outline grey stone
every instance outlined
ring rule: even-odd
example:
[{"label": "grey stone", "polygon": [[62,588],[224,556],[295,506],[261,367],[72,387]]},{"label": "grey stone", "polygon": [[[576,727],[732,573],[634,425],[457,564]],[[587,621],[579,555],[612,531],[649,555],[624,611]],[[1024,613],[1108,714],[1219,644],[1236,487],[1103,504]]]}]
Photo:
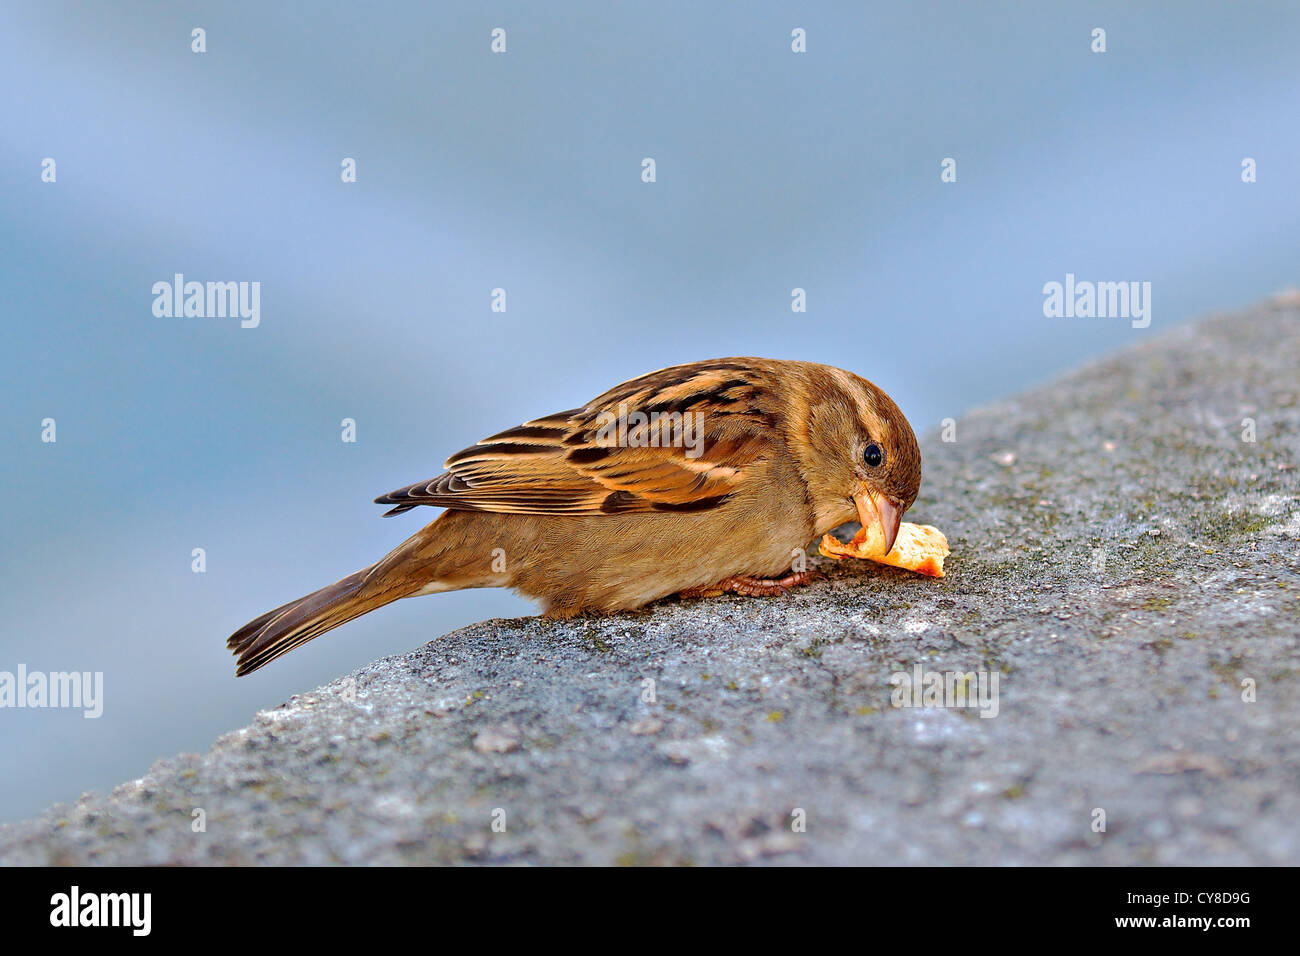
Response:
[{"label": "grey stone", "polygon": [[[451,633],[407,655],[385,659],[255,717],[250,726],[221,737],[207,754],[161,759],[144,778],[0,830],[0,861],[9,864],[629,863],[1286,864],[1300,859],[1300,362],[1300,304],[1294,295],[1178,329],[1007,402],[959,418],[954,443],[926,437],[924,492],[909,517],[944,528],[953,544],[945,578],[937,581],[866,563],[815,560],[828,579],[778,599],[726,598],[660,604],[637,613],[576,621],[493,620]],[[929,672],[998,672],[998,715],[984,720],[972,709],[894,708],[890,677],[919,663]],[[1244,417],[1256,419],[1257,442],[1242,441]],[[654,680],[654,703],[643,703],[644,679]]]}]

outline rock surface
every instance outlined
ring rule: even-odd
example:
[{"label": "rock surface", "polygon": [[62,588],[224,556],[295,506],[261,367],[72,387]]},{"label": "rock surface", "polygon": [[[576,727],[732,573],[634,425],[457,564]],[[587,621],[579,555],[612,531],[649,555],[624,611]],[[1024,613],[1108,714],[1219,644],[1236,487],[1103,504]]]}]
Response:
[{"label": "rock surface", "polygon": [[[496,620],[465,628],[257,715],[250,727],[222,736],[209,753],[160,760],[143,779],[0,829],[0,862],[139,864],[374,863],[1295,864],[1300,848],[1300,299],[1290,293],[1248,312],[1188,325],[1017,398],[958,419],[954,441],[923,440],[926,482],[909,518],[944,528],[953,547],[943,580],[860,562],[813,561],[829,578],[780,599],[725,598],[660,604],[639,613],[579,621]],[[997,673],[997,716],[984,720],[976,708],[894,708],[894,673]],[[1243,441],[1243,418],[1255,421],[1256,441]]]}]

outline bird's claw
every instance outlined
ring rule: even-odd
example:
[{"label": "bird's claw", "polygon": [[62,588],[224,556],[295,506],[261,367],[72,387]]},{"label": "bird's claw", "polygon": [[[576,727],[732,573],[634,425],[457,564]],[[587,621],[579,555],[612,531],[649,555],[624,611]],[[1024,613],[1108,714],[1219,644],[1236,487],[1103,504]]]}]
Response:
[{"label": "bird's claw", "polygon": [[784,594],[792,588],[808,584],[821,576],[818,572],[812,571],[792,572],[782,578],[774,579],[760,578],[743,575],[732,576],[712,585],[688,589],[678,592],[680,598],[688,599],[715,597],[730,592],[753,597],[769,597]]}]

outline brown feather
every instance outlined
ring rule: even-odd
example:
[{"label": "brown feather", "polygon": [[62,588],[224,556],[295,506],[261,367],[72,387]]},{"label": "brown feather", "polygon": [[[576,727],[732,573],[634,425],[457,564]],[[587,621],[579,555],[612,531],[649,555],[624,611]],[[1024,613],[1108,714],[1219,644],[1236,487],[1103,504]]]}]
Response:
[{"label": "brown feather", "polygon": [[[395,505],[386,515],[398,514],[418,505],[513,514],[618,514],[709,509],[720,504],[737,491],[754,462],[772,454],[773,430],[779,407],[770,374],[761,368],[730,359],[665,368],[615,387],[581,408],[528,422],[485,439],[447,459],[445,474],[378,497],[375,503]],[[696,434],[687,434],[687,420]]]}]

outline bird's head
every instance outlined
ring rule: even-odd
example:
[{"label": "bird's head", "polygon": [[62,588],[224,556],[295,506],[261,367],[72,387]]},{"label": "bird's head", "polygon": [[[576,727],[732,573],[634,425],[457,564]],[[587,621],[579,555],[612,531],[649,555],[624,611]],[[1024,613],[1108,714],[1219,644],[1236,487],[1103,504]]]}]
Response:
[{"label": "bird's head", "polygon": [[[886,554],[893,546],[903,515],[916,499],[921,479],[920,449],[910,424],[892,399],[874,384],[854,374],[826,366],[812,366],[795,403],[806,404],[806,409],[792,408],[788,422],[797,430],[791,439],[799,454],[815,508],[818,535],[856,517],[866,529],[877,524],[884,536]],[[806,421],[806,429],[793,423]]]}]

